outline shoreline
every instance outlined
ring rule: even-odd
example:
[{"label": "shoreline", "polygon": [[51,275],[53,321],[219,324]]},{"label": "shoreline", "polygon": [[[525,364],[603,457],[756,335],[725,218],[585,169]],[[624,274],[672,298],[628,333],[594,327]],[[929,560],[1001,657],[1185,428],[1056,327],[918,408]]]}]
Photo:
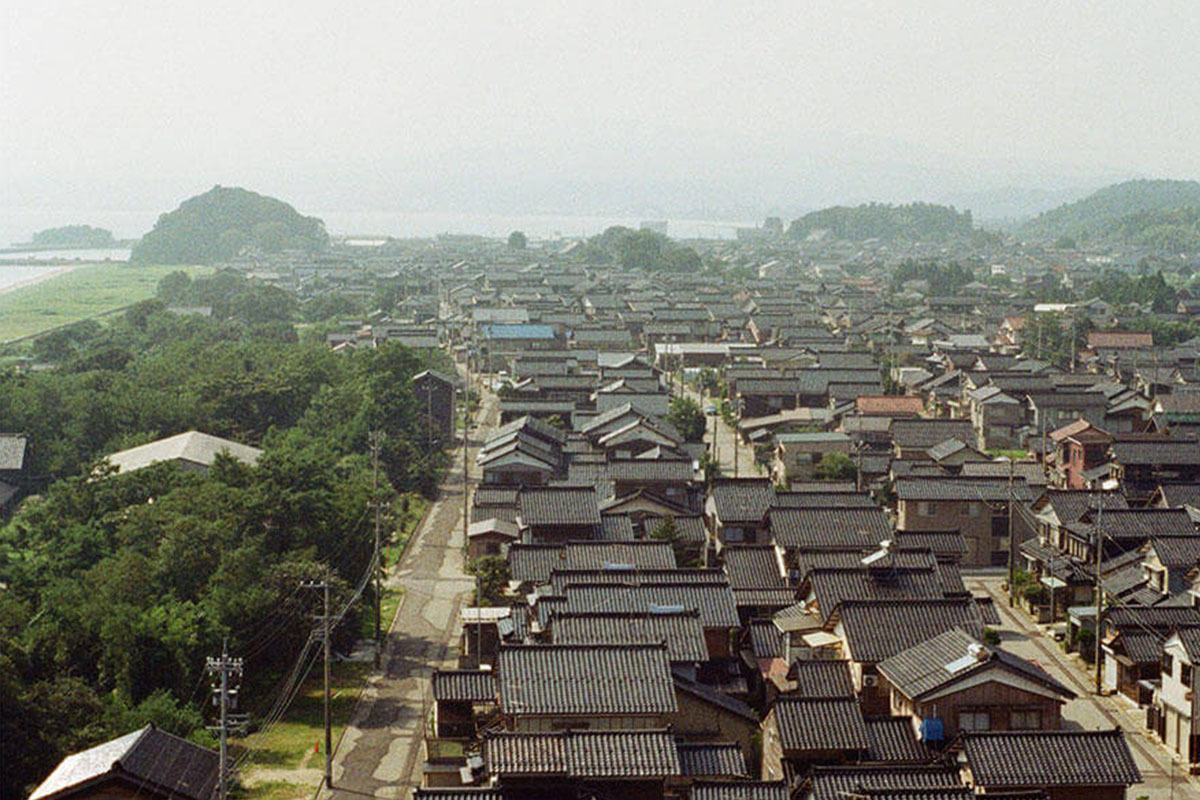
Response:
[{"label": "shoreline", "polygon": [[43,282],[68,274],[83,264],[64,264],[60,265],[48,266],[44,273],[15,283],[0,287],[0,297],[22,289],[31,287]]}]

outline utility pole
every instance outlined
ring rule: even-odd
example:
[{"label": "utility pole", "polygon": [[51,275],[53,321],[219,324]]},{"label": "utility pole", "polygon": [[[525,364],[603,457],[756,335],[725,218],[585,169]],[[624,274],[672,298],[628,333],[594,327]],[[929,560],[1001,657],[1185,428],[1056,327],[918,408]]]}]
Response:
[{"label": "utility pole", "polygon": [[324,778],[326,788],[333,788],[332,777],[332,757],[330,672],[331,650],[330,636],[331,630],[330,599],[330,574],[327,566],[324,579],[320,582],[312,581],[301,583],[302,588],[323,590],[323,614],[314,618],[320,620],[323,643],[324,679],[324,714],[325,761]]},{"label": "utility pole", "polygon": [[466,382],[463,397],[463,427],[462,450],[463,511],[463,547],[467,547],[468,541],[470,509],[469,474],[469,466],[468,457],[471,416],[469,405],[469,396],[471,385],[471,374],[469,354],[466,364]]},{"label": "utility pole", "polygon": [[247,715],[231,714],[230,707],[235,707],[238,689],[230,686],[231,676],[235,682],[240,682],[243,670],[243,658],[231,659],[228,654],[227,638],[223,640],[222,653],[219,658],[208,658],[206,664],[207,673],[219,675],[219,685],[214,688],[214,702],[220,709],[219,724],[215,726],[206,726],[208,730],[219,733],[219,766],[217,792],[217,800],[228,800],[230,773],[228,763],[227,738],[231,730],[243,728]]},{"label": "utility pole", "polygon": [[1016,548],[1014,536],[1014,496],[1015,462],[1010,456],[1009,461],[1008,499],[1008,551],[1008,590],[1010,607],[1015,607],[1015,594],[1014,587],[1016,564]]},{"label": "utility pole", "polygon": [[1094,527],[1095,531],[1095,581],[1094,585],[1095,601],[1095,630],[1094,643],[1095,689],[1097,694],[1101,694],[1102,686],[1102,679],[1101,658],[1102,654],[1101,641],[1102,590],[1101,571],[1103,548],[1102,516],[1103,512],[1103,491],[1102,486],[1097,492],[1097,513]]},{"label": "utility pole", "polygon": [[382,587],[381,582],[383,567],[381,533],[381,508],[378,477],[379,467],[379,455],[384,435],[382,431],[376,430],[369,433],[369,441],[372,454],[372,504],[374,512],[374,551],[373,566],[375,574],[375,642],[374,665],[377,670],[381,664],[382,635],[381,618]]}]

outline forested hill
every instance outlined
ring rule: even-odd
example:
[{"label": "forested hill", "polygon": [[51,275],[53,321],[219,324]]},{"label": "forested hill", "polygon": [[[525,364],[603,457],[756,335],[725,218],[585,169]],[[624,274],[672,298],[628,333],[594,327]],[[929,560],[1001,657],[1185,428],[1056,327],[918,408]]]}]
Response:
[{"label": "forested hill", "polygon": [[809,213],[793,221],[787,232],[792,238],[804,239],[823,230],[835,239],[860,240],[875,238],[889,240],[942,240],[959,236],[970,236],[975,232],[970,211],[958,212],[954,207],[919,202],[905,205],[871,203],[854,207],[836,206]]},{"label": "forested hill", "polygon": [[1027,238],[1046,240],[1072,239],[1079,243],[1111,242],[1146,246],[1188,249],[1200,243],[1200,182],[1180,180],[1136,180],[1113,185],[1100,190],[1083,199],[1043,213],[1023,225],[1019,232]]},{"label": "forested hill", "polygon": [[247,247],[267,253],[293,248],[313,253],[328,247],[328,235],[320,218],[302,216],[288,203],[240,188],[216,186],[207,192],[184,201],[178,209],[160,216],[153,230],[146,234],[133,249],[131,260],[136,263],[179,264],[208,264],[232,258]]},{"label": "forested hill", "polygon": [[116,244],[111,231],[86,225],[70,225],[54,228],[46,229],[33,234],[31,242],[34,246],[43,247],[110,247]]}]

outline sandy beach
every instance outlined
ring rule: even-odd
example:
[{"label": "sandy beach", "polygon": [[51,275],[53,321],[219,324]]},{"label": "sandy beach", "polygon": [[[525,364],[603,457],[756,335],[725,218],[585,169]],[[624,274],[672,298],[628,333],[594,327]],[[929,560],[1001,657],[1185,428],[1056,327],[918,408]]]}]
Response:
[{"label": "sandy beach", "polygon": [[[65,264],[45,267],[38,267],[38,274],[17,281],[7,285],[0,286],[0,296],[10,293],[19,289],[35,285],[42,282],[68,273],[77,268],[79,264]],[[4,270],[0,267],[0,279]]]}]

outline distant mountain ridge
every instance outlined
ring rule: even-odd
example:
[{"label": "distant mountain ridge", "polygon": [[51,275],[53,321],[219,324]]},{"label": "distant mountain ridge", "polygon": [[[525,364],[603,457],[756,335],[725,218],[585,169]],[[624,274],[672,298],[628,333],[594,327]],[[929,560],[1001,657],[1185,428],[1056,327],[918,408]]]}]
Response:
[{"label": "distant mountain ridge", "polygon": [[1132,180],[1103,188],[1078,201],[1044,212],[1021,226],[1017,231],[1027,238],[1048,240],[1070,238],[1082,243],[1109,241],[1150,246],[1186,246],[1195,237],[1200,237],[1196,224],[1200,207],[1200,182],[1189,180]]},{"label": "distant mountain ridge", "polygon": [[329,238],[322,220],[301,215],[290,205],[280,200],[240,188],[216,186],[209,191],[186,200],[174,211],[161,215],[153,228],[132,248],[131,261],[135,263],[179,264],[208,264],[232,258],[246,247],[267,253],[290,249],[316,252],[328,248]]}]

